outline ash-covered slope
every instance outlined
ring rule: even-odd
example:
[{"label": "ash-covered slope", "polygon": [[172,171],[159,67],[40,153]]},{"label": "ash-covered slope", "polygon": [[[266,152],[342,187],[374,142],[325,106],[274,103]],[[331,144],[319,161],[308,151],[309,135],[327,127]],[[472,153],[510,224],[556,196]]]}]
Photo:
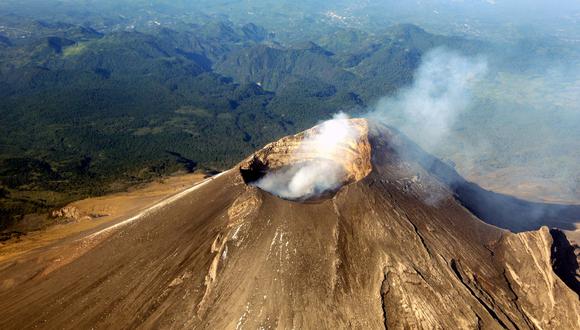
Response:
[{"label": "ash-covered slope", "polygon": [[516,234],[485,224],[473,215],[457,201],[450,187],[425,169],[414,153],[400,153],[412,146],[397,133],[385,127],[371,126],[362,120],[352,120],[359,133],[355,142],[342,145],[354,163],[345,164],[340,188],[301,202],[281,199],[250,184],[269,172],[301,160],[293,156],[305,134],[286,138],[265,148],[236,167],[164,207],[157,208],[135,221],[67,243],[66,248],[35,252],[19,259],[0,263],[0,328],[48,327],[53,328],[259,328],[445,328],[572,329],[580,327],[580,306],[578,295],[553,271],[552,264],[562,265],[566,260],[554,249],[553,236],[548,229]]}]

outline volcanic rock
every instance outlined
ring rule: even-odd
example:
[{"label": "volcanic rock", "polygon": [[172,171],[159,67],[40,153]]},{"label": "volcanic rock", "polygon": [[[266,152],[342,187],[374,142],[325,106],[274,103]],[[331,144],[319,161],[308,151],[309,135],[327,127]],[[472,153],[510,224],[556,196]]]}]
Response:
[{"label": "volcanic rock", "polygon": [[314,147],[308,148],[309,141],[305,137],[311,135],[316,135],[320,129],[319,125],[308,130],[292,136],[285,137],[275,142],[269,144],[242,162],[239,167],[241,174],[246,182],[252,182],[263,176],[266,172],[301,163],[323,159],[339,163],[344,169],[343,184],[359,181],[370,173],[372,169],[371,158],[371,149],[368,138],[368,122],[363,119],[352,119],[347,123],[357,132],[357,136],[352,139],[347,139],[342,142],[335,152],[330,154],[322,152]]},{"label": "volcanic rock", "polygon": [[82,219],[83,215],[79,209],[73,206],[67,206],[60,209],[55,210],[50,213],[50,216],[54,218],[59,218],[64,219],[70,221],[78,221]]}]

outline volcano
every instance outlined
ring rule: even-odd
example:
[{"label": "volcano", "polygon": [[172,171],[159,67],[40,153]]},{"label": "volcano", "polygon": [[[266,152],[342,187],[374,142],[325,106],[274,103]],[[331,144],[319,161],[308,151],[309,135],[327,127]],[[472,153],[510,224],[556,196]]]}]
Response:
[{"label": "volcano", "polygon": [[[542,205],[546,211],[538,217],[537,205],[486,191],[462,179],[449,167],[427,154],[395,130],[360,118],[347,121],[357,134],[336,145],[341,157],[303,147],[307,136],[318,128],[284,138],[265,147],[232,168],[127,220],[58,243],[0,263],[0,329],[55,328],[357,328],[580,329],[580,303],[574,249],[558,229],[548,229],[550,218],[572,224],[580,213],[576,207]],[[263,177],[303,164],[317,164],[330,162],[338,171],[331,189],[312,190],[305,198],[283,198],[257,184]]]}]

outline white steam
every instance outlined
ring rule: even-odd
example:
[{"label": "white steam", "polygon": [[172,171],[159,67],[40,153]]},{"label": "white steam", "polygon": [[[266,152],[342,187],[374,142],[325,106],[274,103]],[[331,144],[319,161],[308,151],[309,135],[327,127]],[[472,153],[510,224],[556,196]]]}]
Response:
[{"label": "white steam", "polygon": [[258,187],[282,198],[294,200],[305,200],[336,189],[341,185],[345,175],[345,170],[342,164],[336,161],[347,156],[341,146],[357,138],[357,130],[349,124],[347,115],[341,113],[336,115],[331,119],[320,124],[317,130],[309,132],[294,154],[300,156],[307,155],[308,161],[299,162],[286,168],[269,172],[254,184]]},{"label": "white steam", "polygon": [[487,69],[487,62],[481,58],[469,58],[442,48],[438,48],[426,54],[421,65],[418,69],[414,83],[408,88],[404,89],[394,97],[383,98],[378,103],[375,110],[368,115],[372,118],[397,127],[410,136],[417,142],[428,149],[435,147],[447,136],[459,114],[467,109],[471,101],[471,90],[474,84],[485,76]]}]

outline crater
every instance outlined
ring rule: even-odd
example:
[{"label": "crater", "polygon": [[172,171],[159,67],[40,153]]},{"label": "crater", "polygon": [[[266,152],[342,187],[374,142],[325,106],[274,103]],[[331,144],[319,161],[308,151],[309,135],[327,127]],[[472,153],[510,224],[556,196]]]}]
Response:
[{"label": "crater", "polygon": [[245,183],[259,188],[283,199],[302,202],[313,202],[331,198],[344,186],[359,181],[365,177],[372,171],[371,158],[371,149],[368,137],[368,122],[364,119],[349,119],[340,117],[325,122],[299,134],[288,136],[267,145],[242,162],[239,166],[240,173]]}]

